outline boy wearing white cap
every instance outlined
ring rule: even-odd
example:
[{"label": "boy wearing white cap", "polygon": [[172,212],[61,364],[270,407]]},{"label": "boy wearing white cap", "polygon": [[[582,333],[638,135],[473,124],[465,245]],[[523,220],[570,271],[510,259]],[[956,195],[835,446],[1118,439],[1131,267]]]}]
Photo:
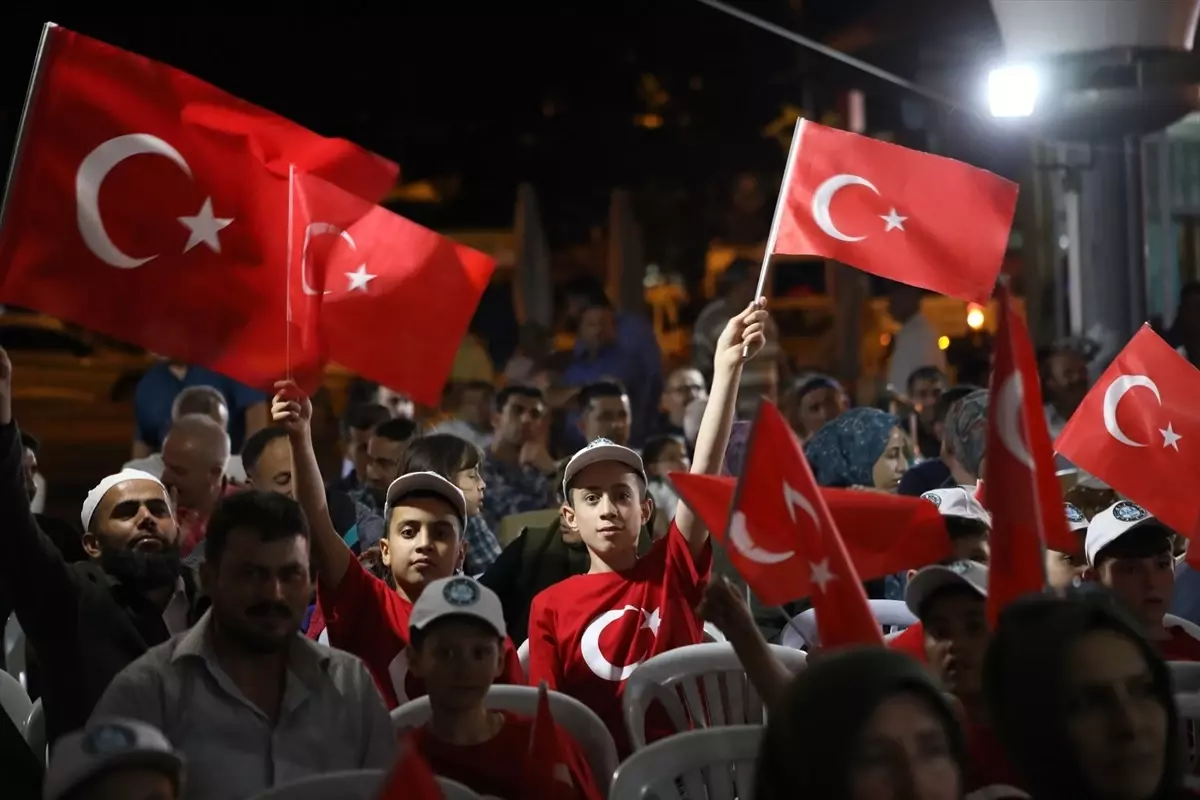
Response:
[{"label": "boy wearing white cap", "polygon": [[552,769],[569,788],[562,794],[583,800],[600,800],[587,763],[577,745],[561,728],[557,733],[563,763],[553,765],[529,764],[534,718],[508,711],[489,709],[485,701],[492,684],[503,673],[506,632],[501,600],[494,592],[465,575],[431,581],[414,604],[410,619],[411,670],[424,681],[430,706],[430,720],[415,731],[416,747],[436,773],[450,777],[486,797],[524,797],[530,768]]},{"label": "boy wearing white cap", "polygon": [[[410,672],[408,647],[410,619],[414,605],[430,582],[449,577],[461,569],[465,558],[464,526],[467,518],[467,502],[460,488],[432,471],[411,473],[396,478],[386,490],[384,513],[385,536],[379,543],[382,560],[390,573],[392,586],[368,573],[334,527],[329,514],[326,495],[311,438],[312,403],[293,382],[281,382],[271,407],[274,423],[287,430],[293,453],[295,493],[310,523],[312,547],[317,563],[318,605],[328,631],[330,645],[357,655],[367,666],[390,709],[426,693],[423,682]],[[502,682],[524,684],[524,674],[512,643],[506,640]]]},{"label": "boy wearing white cap", "polygon": [[182,795],[184,761],[159,730],[143,722],[118,718],[95,720],[85,728],[63,736],[54,746],[43,790],[43,800],[125,800],[132,797],[141,800],[175,800]]},{"label": "boy wearing white cap", "polygon": [[188,625],[191,608],[181,573],[177,525],[167,491],[157,477],[130,469],[104,478],[87,496],[81,508],[82,544],[88,560],[68,565],[31,515],[24,473],[25,448],[12,413],[12,366],[6,354],[0,349],[0,506],[5,512],[5,525],[0,540],[0,580],[10,595],[18,620],[36,654],[50,740],[83,726],[113,677],[129,664]]},{"label": "boy wearing white cap", "polygon": [[[604,718],[623,755],[631,750],[619,705],[624,683],[637,665],[656,654],[701,641],[701,626],[694,614],[713,560],[708,532],[684,504],[677,505],[669,532],[639,560],[637,545],[640,530],[654,512],[641,457],[634,451],[601,439],[594,441],[570,458],[564,472],[563,529],[578,534],[588,549],[591,567],[587,574],[573,576],[542,591],[533,600],[529,616],[530,683],[547,682],[550,687],[578,698]],[[745,348],[752,357],[761,347],[768,317],[759,301],[731,319],[718,340],[714,362],[714,379],[693,458],[692,473],[719,474],[731,430]],[[648,740],[672,733],[675,729],[663,715],[648,717]]]},{"label": "boy wearing white cap", "polygon": [[1157,645],[1164,659],[1171,661],[1200,661],[1200,643],[1175,619],[1170,625],[1165,618],[1173,596],[1175,577],[1175,563],[1173,555],[1174,532],[1139,505],[1127,500],[1122,500],[1094,515],[1087,530],[1085,548],[1090,577],[1115,593],[1140,621],[1148,638]]},{"label": "boy wearing white cap", "polygon": [[1053,590],[1061,593],[1073,586],[1077,586],[1084,578],[1087,567],[1085,552],[1085,543],[1089,522],[1081,509],[1069,502],[1065,502],[1064,507],[1068,530],[1078,541],[1078,546],[1069,551],[1059,550],[1047,545],[1046,550],[1047,585]]}]

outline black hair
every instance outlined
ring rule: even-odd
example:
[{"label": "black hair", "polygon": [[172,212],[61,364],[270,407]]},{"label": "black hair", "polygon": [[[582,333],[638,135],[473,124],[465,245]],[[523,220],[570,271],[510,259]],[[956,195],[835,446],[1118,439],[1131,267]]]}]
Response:
[{"label": "black hair", "polygon": [[672,444],[680,444],[686,446],[684,438],[678,435],[672,434],[668,435],[660,435],[648,439],[643,449],[643,464],[651,464],[657,462],[661,457],[664,451]]},{"label": "black hair", "polygon": [[340,422],[341,431],[343,438],[348,437],[353,430],[366,431],[389,419],[391,415],[386,407],[377,403],[363,403],[349,403],[343,413]]},{"label": "black hair", "polygon": [[588,307],[604,307],[610,305],[604,288],[596,279],[584,276],[571,279],[564,285],[564,294],[568,301],[577,299],[586,303]]},{"label": "black hair", "polygon": [[502,644],[505,638],[501,636],[492,627],[473,615],[465,614],[448,614],[440,616],[421,628],[410,628],[408,638],[410,647],[419,651],[427,637],[441,625],[446,622],[455,621],[466,623],[476,630],[480,634],[494,637]]},{"label": "black hair", "polygon": [[509,399],[514,396],[529,398],[545,403],[545,398],[541,390],[533,386],[517,385],[510,385],[502,388],[497,392],[494,398],[494,406],[496,411],[501,412],[505,409]]},{"label": "black hair", "polygon": [[945,420],[952,406],[960,400],[980,389],[980,387],[972,385],[958,385],[945,390],[939,397],[934,407],[933,415],[935,421],[940,422]]},{"label": "black hair", "polygon": [[257,431],[246,439],[242,448],[241,455],[244,469],[248,472],[254,469],[266,448],[273,442],[287,437],[287,430],[277,426],[267,426]]},{"label": "black hair", "polygon": [[1169,554],[1173,553],[1174,535],[1173,531],[1155,519],[1127,531],[1100,549],[1092,559],[1097,568],[1108,560],[1124,558],[1151,558],[1165,553]]},{"label": "black hair", "polygon": [[598,381],[587,384],[581,388],[578,397],[578,405],[581,410],[586,410],[594,400],[605,398],[621,398],[627,396],[627,391],[621,383],[614,381]]},{"label": "black hair", "polygon": [[254,531],[263,543],[297,537],[308,540],[310,534],[308,522],[300,506],[295,500],[274,492],[252,489],[245,489],[222,498],[214,508],[207,526],[207,534],[205,540],[205,559],[215,564],[219,563],[233,529],[246,529]]},{"label": "black hair", "polygon": [[372,436],[383,438],[395,442],[406,442],[413,438],[418,432],[417,423],[410,419],[401,417],[386,420],[376,425],[372,431]]},{"label": "black hair", "polygon": [[177,419],[194,413],[216,419],[220,417],[223,411],[228,415],[229,409],[227,400],[219,390],[211,386],[203,385],[184,388],[175,398],[172,404],[172,419]]},{"label": "black hair", "polygon": [[919,381],[944,382],[946,378],[945,374],[939,367],[932,365],[926,365],[917,368],[911,372],[907,379],[906,384],[907,391],[911,396],[915,383]]},{"label": "black hair", "polygon": [[981,520],[957,516],[943,515],[942,519],[949,538],[952,542],[968,537],[981,536],[987,536],[991,533],[989,526]]},{"label": "black hair", "polygon": [[453,482],[458,472],[475,468],[481,465],[483,458],[480,448],[473,443],[452,434],[438,433],[420,437],[409,446],[401,474],[416,472],[433,472]]},{"label": "black hair", "polygon": [[22,445],[24,448],[29,450],[36,455],[39,453],[40,447],[40,442],[38,438],[29,432],[23,430],[20,432]]}]

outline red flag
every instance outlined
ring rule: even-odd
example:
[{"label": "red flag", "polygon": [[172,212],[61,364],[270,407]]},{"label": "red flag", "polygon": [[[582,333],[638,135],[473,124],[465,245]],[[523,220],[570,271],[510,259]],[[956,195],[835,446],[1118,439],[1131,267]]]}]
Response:
[{"label": "red flag", "polygon": [[532,798],[545,798],[549,800],[573,800],[577,797],[568,761],[559,738],[559,730],[550,708],[547,683],[543,680],[539,686],[538,706],[531,734],[530,747],[525,769],[525,796]]},{"label": "red flag", "polygon": [[[942,516],[932,504],[918,497],[822,487],[820,493],[827,505],[857,573],[862,580],[870,580],[940,562],[950,557],[952,551]],[[669,477],[677,492],[723,547],[730,547],[725,538],[737,480],[732,477],[685,473],[671,473]],[[806,577],[791,574],[788,601],[807,596],[810,590]]]},{"label": "red flag", "polygon": [[409,731],[402,739],[399,758],[386,779],[378,800],[442,800],[444,795],[432,770],[417,748],[413,734]]},{"label": "red flag", "polygon": [[1018,193],[1017,185],[989,172],[955,161],[803,120],[797,127],[776,213],[778,228],[773,253],[822,256],[848,264],[870,273],[965,300],[984,303],[990,298],[1006,251]]},{"label": "red flag", "polygon": [[0,300],[39,310],[186,362],[203,365],[263,389],[286,372],[286,311],[287,177],[271,165],[282,157],[335,179],[348,176],[356,191],[377,191],[395,176],[395,166],[348,143],[325,139],[174,69],[52,25],[46,31],[29,98],[0,238]]},{"label": "red flag", "polygon": [[881,629],[872,614],[860,580],[799,443],[774,403],[763,401],[754,422],[725,537],[731,562],[765,604],[779,605],[795,597],[796,586],[806,583],[817,617],[820,642],[829,647],[858,643],[883,644]]},{"label": "red flag", "polygon": [[993,624],[1004,607],[1023,595],[1042,591],[1046,583],[1044,547],[1072,553],[1078,548],[1077,538],[1068,531],[1041,398],[1036,358],[1024,323],[1012,308],[1008,287],[1001,285],[998,295],[1000,312],[990,393],[986,461],[986,495],[993,517],[990,544],[988,611]]},{"label": "red flag", "polygon": [[437,407],[462,339],[495,267],[492,258],[429,230],[313,176],[296,175],[295,273],[291,291],[295,305],[312,309],[329,358],[389,388],[407,393],[420,403]]},{"label": "red flag", "polygon": [[1193,536],[1200,521],[1200,494],[1183,491],[1170,477],[1200,474],[1200,408],[1195,403],[1200,394],[1200,372],[1147,326],[1143,326],[1106,370],[1072,416],[1055,443],[1056,449],[1074,464],[1105,482],[1120,494],[1145,507],[1162,522],[1185,535]]}]

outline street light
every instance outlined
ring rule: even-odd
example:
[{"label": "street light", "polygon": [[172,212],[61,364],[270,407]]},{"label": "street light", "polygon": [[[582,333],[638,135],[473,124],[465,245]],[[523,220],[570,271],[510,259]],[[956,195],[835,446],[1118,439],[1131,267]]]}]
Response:
[{"label": "street light", "polygon": [[1039,76],[1033,67],[1026,65],[1011,65],[992,70],[988,77],[988,101],[991,114],[998,118],[1013,118],[1028,117],[1033,114],[1040,88]]}]

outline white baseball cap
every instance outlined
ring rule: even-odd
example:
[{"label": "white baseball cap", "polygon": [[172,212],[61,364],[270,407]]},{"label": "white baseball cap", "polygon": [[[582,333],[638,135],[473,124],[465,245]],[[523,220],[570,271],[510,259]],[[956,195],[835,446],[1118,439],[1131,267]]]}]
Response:
[{"label": "white baseball cap", "polygon": [[411,610],[409,621],[410,629],[421,630],[438,619],[449,616],[467,616],[479,620],[494,630],[501,637],[507,636],[502,604],[497,594],[474,579],[466,576],[452,576],[430,582],[421,593]]},{"label": "white baseball cap", "polygon": [[462,491],[450,481],[435,472],[411,472],[396,478],[389,486],[386,493],[384,518],[385,522],[390,518],[390,511],[402,497],[420,492],[427,492],[445,499],[454,509],[461,526],[465,526],[467,515],[466,499]]},{"label": "white baseball cap", "polygon": [[969,488],[957,486],[927,491],[922,494],[921,498],[933,503],[943,516],[963,518],[980,522],[986,525],[990,528],[992,523],[991,515],[976,498],[973,487]]},{"label": "white baseball cap", "polygon": [[139,480],[150,481],[161,488],[165,499],[169,499],[169,494],[165,486],[160,479],[145,471],[134,469],[123,469],[122,471],[106,476],[93,488],[88,492],[81,509],[81,520],[84,532],[89,529],[90,522],[97,508],[108,491],[118,484],[127,481]]},{"label": "white baseball cap", "polygon": [[963,560],[947,565],[931,565],[923,568],[908,582],[905,592],[905,603],[913,615],[919,616],[919,611],[927,599],[939,590],[952,585],[964,586],[976,592],[982,597],[987,597],[988,568],[978,562]]},{"label": "white baseball cap", "polygon": [[1145,509],[1129,500],[1121,500],[1096,514],[1089,524],[1085,540],[1085,553],[1089,566],[1095,566],[1095,559],[1100,552],[1126,533],[1134,529],[1148,525],[1156,525],[1168,531],[1167,527]]},{"label": "white baseball cap", "polygon": [[1080,509],[1070,502],[1064,502],[1064,509],[1069,529],[1073,534],[1082,531],[1087,531],[1089,527],[1089,521]]},{"label": "white baseball cap", "polygon": [[617,462],[629,468],[646,481],[644,466],[641,456],[634,450],[614,443],[607,439],[599,438],[594,440],[574,454],[567,463],[564,473],[563,486],[563,496],[567,497],[572,479],[583,469],[597,463],[606,462]]},{"label": "white baseball cap", "polygon": [[103,773],[120,768],[141,768],[159,771],[169,776],[178,790],[182,779],[183,760],[160,730],[143,722],[119,718],[91,721],[86,728],[63,736],[54,745],[43,788],[43,800],[60,800]]}]

